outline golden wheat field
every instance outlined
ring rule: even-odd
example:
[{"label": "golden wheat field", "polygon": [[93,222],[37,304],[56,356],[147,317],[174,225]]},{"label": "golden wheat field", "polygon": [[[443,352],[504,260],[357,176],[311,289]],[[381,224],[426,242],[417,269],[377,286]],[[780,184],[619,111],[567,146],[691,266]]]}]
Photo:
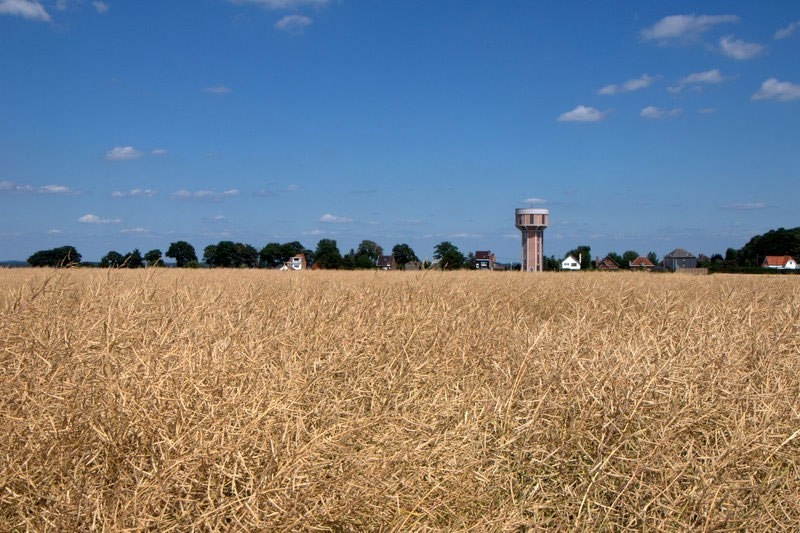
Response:
[{"label": "golden wheat field", "polygon": [[315,530],[319,531],[408,530],[796,530],[800,524],[800,276],[692,276],[627,273],[530,274],[474,272],[286,272],[223,270],[17,270],[0,270],[0,524],[3,530]]}]

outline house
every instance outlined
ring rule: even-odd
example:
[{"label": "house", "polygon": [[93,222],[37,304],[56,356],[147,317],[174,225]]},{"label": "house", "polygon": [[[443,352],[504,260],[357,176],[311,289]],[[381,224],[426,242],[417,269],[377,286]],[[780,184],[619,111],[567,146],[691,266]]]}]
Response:
[{"label": "house", "polygon": [[635,259],[629,263],[631,269],[636,270],[651,271],[656,266],[648,258],[643,256],[640,256]]},{"label": "house", "polygon": [[380,255],[377,259],[377,268],[383,270],[397,270],[397,265],[394,256],[390,255]]},{"label": "house", "polygon": [[619,266],[614,260],[607,256],[601,262],[600,260],[596,261],[596,267],[598,270],[609,271],[614,271],[619,270]]},{"label": "house", "polygon": [[764,261],[761,266],[767,268],[771,268],[781,270],[787,269],[788,270],[793,270],[797,269],[797,262],[793,257],[786,255],[782,256],[766,256]]},{"label": "house", "polygon": [[291,270],[296,271],[307,270],[307,264],[305,256],[302,252],[294,256],[284,263],[280,270],[284,271]]},{"label": "house", "polygon": [[679,269],[692,269],[697,268],[697,257],[686,250],[681,248],[677,248],[663,257],[663,263],[665,268],[673,272]]},{"label": "house", "polygon": [[475,269],[484,270],[494,270],[495,264],[495,255],[489,251],[475,251]]},{"label": "house", "polygon": [[422,265],[420,261],[410,261],[404,265],[404,270],[412,271],[420,270],[422,269]]},{"label": "house", "polygon": [[571,255],[568,255],[561,263],[561,270],[580,270],[581,268],[580,262]]}]

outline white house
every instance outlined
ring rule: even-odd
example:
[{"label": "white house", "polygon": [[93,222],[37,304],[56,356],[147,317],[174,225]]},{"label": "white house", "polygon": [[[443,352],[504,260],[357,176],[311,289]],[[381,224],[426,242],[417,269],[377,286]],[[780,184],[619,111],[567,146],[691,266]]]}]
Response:
[{"label": "white house", "polygon": [[571,255],[569,255],[561,262],[561,270],[580,270],[581,268],[580,262]]},{"label": "white house", "polygon": [[305,270],[307,266],[305,255],[300,253],[287,260],[284,265],[279,269],[283,271],[291,270],[298,271]]},{"label": "white house", "polygon": [[796,260],[792,257],[787,255],[788,256],[766,256],[764,261],[761,266],[767,268],[772,268],[781,270],[786,269],[792,270],[797,269],[797,264]]}]

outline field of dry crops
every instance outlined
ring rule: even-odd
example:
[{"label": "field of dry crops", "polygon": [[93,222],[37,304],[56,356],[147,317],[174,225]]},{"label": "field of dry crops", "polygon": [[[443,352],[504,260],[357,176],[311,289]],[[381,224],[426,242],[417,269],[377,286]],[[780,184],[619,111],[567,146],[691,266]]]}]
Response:
[{"label": "field of dry crops", "polygon": [[633,273],[595,274],[324,272],[295,273],[156,269],[129,271],[0,269],[0,526],[3,530],[178,529],[356,530],[693,529],[796,530],[800,524],[800,277],[690,276]]}]

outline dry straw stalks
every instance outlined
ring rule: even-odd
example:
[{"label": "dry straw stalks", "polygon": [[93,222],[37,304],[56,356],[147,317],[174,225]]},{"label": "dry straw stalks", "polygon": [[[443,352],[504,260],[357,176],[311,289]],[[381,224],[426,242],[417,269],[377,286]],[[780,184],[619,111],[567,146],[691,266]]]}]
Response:
[{"label": "dry straw stalks", "polygon": [[0,270],[0,523],[5,530],[469,530],[579,529],[584,530],[797,530],[800,516],[800,278],[608,274],[320,272],[23,270]]}]

